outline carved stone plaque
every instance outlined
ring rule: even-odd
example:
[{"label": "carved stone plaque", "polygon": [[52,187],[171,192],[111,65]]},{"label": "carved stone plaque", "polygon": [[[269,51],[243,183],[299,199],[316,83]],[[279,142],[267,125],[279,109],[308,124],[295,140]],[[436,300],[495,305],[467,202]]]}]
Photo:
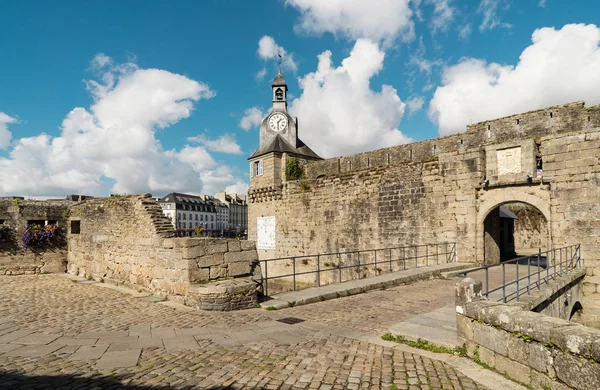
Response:
[{"label": "carved stone plaque", "polygon": [[268,250],[272,250],[276,249],[276,216],[268,216],[266,217],[257,217],[257,249]]},{"label": "carved stone plaque", "polygon": [[497,151],[497,171],[498,175],[521,173],[521,147],[515,147],[513,148],[505,149]]}]

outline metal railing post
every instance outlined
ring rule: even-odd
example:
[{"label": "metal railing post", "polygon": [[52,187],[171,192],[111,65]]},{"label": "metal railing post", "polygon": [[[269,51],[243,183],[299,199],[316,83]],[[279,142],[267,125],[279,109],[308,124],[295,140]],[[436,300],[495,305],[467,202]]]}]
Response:
[{"label": "metal railing post", "polygon": [[435,247],[436,251],[436,264],[439,264],[439,254],[438,245],[437,242]]},{"label": "metal railing post", "polygon": [[531,258],[529,255],[528,260],[528,276],[527,293],[529,296],[530,292],[530,286],[531,280],[530,275],[531,277],[530,268],[530,264]]},{"label": "metal railing post", "polygon": [[292,258],[293,264],[293,291],[296,291],[296,258],[294,257]]},{"label": "metal railing post", "polygon": [[502,293],[503,303],[506,303],[506,287],[505,270],[505,265],[506,264],[502,263]]},{"label": "metal railing post", "polygon": [[266,260],[265,262],[265,287],[265,296],[268,296],[268,265],[267,267],[268,262]]},{"label": "metal railing post", "polygon": [[560,258],[559,267],[560,271],[559,276],[561,276],[562,278],[563,270],[562,272],[563,254],[563,248],[560,248]]},{"label": "metal railing post", "polygon": [[321,282],[320,273],[321,272],[320,267],[320,255],[317,255],[317,286],[319,287],[321,286]]},{"label": "metal railing post", "polygon": [[374,264],[375,272],[375,276],[377,276],[377,252],[376,250],[372,251],[374,252]]},{"label": "metal railing post", "polygon": [[539,248],[538,253],[537,263],[538,265],[538,286],[538,290],[541,289],[541,278],[540,274],[541,272],[540,268],[541,256],[541,248]]},{"label": "metal railing post", "polygon": [[342,254],[338,253],[338,271],[339,283],[342,283],[341,259],[341,255]]},{"label": "metal railing post", "polygon": [[487,267],[485,268],[485,272],[486,294],[486,298],[489,294],[489,267]]},{"label": "metal railing post", "polygon": [[453,261],[451,262],[457,262],[457,253],[456,242],[454,242],[453,245]]},{"label": "metal railing post", "polygon": [[516,299],[518,303],[520,301],[519,290],[519,261],[517,261],[516,266]]},{"label": "metal railing post", "polygon": [[392,248],[390,248],[389,251],[389,270],[391,274],[392,271]]},{"label": "metal railing post", "polygon": [[360,256],[360,252],[361,251],[357,252],[358,262],[358,278],[360,281],[361,277],[361,267]]},{"label": "metal railing post", "polygon": [[415,268],[418,268],[418,246],[419,245],[415,246]]},{"label": "metal railing post", "polygon": [[428,266],[428,251],[429,253],[428,249],[428,245],[426,245],[426,266]]},{"label": "metal railing post", "polygon": [[403,270],[406,270],[406,247],[402,247],[402,254],[403,266]]}]

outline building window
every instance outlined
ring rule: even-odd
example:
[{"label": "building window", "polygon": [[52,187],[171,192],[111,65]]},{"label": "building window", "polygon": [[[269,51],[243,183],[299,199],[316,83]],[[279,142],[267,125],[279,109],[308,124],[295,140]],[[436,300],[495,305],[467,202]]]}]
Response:
[{"label": "building window", "polygon": [[198,221],[198,214],[195,215],[195,220]]},{"label": "building window", "polygon": [[262,176],[263,174],[263,161],[261,160],[254,162],[254,172],[255,176]]},{"label": "building window", "polygon": [[211,222],[212,221],[214,220],[214,216],[212,214],[210,217]]},{"label": "building window", "polygon": [[72,220],[70,226],[71,230],[71,234],[80,234],[80,221],[76,220]]}]

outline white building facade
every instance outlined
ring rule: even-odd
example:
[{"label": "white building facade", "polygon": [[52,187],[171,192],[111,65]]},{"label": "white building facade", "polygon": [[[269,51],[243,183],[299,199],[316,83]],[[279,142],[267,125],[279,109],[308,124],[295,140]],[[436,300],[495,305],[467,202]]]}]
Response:
[{"label": "white building facade", "polygon": [[179,236],[217,236],[219,233],[218,217],[218,207],[205,196],[200,196],[177,193],[171,193],[159,199],[159,203],[165,215],[169,217]]}]

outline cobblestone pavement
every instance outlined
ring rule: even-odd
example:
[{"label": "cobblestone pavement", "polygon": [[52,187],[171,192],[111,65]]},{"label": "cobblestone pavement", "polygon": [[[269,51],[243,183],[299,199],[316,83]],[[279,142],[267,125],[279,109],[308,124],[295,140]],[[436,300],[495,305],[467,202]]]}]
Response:
[{"label": "cobblestone pavement", "polygon": [[[482,387],[445,362],[396,348],[392,343],[382,341],[379,321],[396,322],[405,306],[408,314],[428,309],[418,307],[439,304],[433,300],[409,303],[415,296],[422,296],[422,289],[416,288],[410,297],[403,287],[277,312],[255,309],[232,313],[220,313],[175,309],[162,303],[156,303],[141,294],[126,294],[101,284],[79,283],[57,275],[0,277],[0,388],[69,388],[186,389],[191,388],[270,389],[476,389]],[[292,316],[307,320],[296,324],[286,324],[276,320]],[[448,281],[429,281],[426,288],[442,288]]]}]

